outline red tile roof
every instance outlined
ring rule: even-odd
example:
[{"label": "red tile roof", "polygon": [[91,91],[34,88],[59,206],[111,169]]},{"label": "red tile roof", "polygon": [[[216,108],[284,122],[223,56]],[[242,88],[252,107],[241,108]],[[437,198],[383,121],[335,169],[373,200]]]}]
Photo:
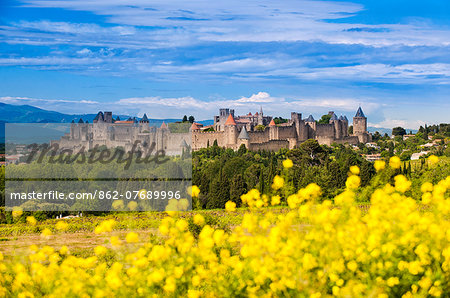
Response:
[{"label": "red tile roof", "polygon": [[200,129],[197,124],[197,123],[194,122],[194,124],[193,122],[190,129],[193,130],[199,130]]},{"label": "red tile roof", "polygon": [[233,114],[230,114],[227,119],[225,123],[225,125],[236,125],[236,123],[232,115]]}]

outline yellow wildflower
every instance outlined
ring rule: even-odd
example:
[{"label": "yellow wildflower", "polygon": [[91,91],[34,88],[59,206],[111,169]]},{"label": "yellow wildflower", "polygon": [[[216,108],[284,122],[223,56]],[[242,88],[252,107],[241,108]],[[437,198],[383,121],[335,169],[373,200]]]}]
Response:
[{"label": "yellow wildflower", "polygon": [[23,212],[23,210],[19,207],[13,207],[12,216],[15,218],[22,216]]},{"label": "yellow wildflower", "polygon": [[109,219],[102,222],[95,228],[94,232],[97,234],[103,233],[106,232],[111,232],[116,223],[117,222],[113,219]]},{"label": "yellow wildflower", "polygon": [[437,164],[439,162],[439,158],[435,155],[432,155],[428,157],[429,162],[432,164]]},{"label": "yellow wildflower", "polygon": [[46,228],[41,232],[41,237],[48,237],[52,235],[52,233],[50,229]]},{"label": "yellow wildflower", "polygon": [[37,222],[37,221],[34,216],[28,216],[26,219],[26,220],[30,225],[35,226]]},{"label": "yellow wildflower", "polygon": [[399,157],[398,156],[394,156],[390,158],[389,162],[389,166],[394,169],[399,169],[401,165],[401,161]]},{"label": "yellow wildflower", "polygon": [[273,180],[272,188],[276,190],[277,190],[283,187],[284,185],[284,178],[280,177],[281,176],[276,175]]},{"label": "yellow wildflower", "polygon": [[346,183],[346,187],[349,189],[357,189],[360,185],[361,180],[360,177],[355,175],[352,175],[348,177]]},{"label": "yellow wildflower", "polygon": [[67,223],[63,221],[58,221],[55,226],[57,230],[63,231],[67,230],[68,226],[68,223]]},{"label": "yellow wildflower", "polygon": [[281,200],[281,197],[278,195],[274,196],[272,196],[271,200],[271,204],[272,206],[279,205]]},{"label": "yellow wildflower", "polygon": [[350,172],[354,175],[359,175],[360,173],[360,168],[357,166],[355,165],[350,167]]},{"label": "yellow wildflower", "polygon": [[374,163],[374,166],[377,172],[381,171],[381,170],[385,169],[386,163],[384,161],[380,160],[376,160]]},{"label": "yellow wildflower", "polygon": [[433,184],[429,182],[426,182],[422,184],[421,188],[421,192],[425,193],[426,192],[432,192],[433,190]]},{"label": "yellow wildflower", "polygon": [[121,245],[121,241],[118,236],[111,236],[110,240],[111,244],[111,245],[116,247]]},{"label": "yellow wildflower", "polygon": [[59,253],[62,255],[67,255],[69,252],[69,250],[67,246],[64,245],[60,248]]},{"label": "yellow wildflower", "polygon": [[230,212],[234,212],[236,209],[236,203],[232,202],[233,201],[228,201],[225,205],[225,209]]},{"label": "yellow wildflower", "polygon": [[197,226],[202,226],[205,222],[205,220],[203,216],[200,214],[198,213],[194,215],[193,220],[194,224],[199,225]]},{"label": "yellow wildflower", "polygon": [[99,256],[106,254],[108,250],[106,247],[99,245],[101,246],[96,246],[94,250],[95,254]]},{"label": "yellow wildflower", "polygon": [[399,281],[398,277],[390,277],[386,282],[389,287],[392,287],[399,284]]},{"label": "yellow wildflower", "polygon": [[188,222],[186,220],[182,219],[181,219],[176,222],[176,226],[180,231],[184,231],[186,230],[188,226]]},{"label": "yellow wildflower", "polygon": [[133,232],[129,232],[126,236],[126,242],[131,243],[137,243],[139,241],[139,237],[137,233]]},{"label": "yellow wildflower", "polygon": [[423,204],[427,204],[431,203],[432,199],[432,194],[429,192],[427,192],[423,194],[421,198],[422,198],[422,202]]},{"label": "yellow wildflower", "polygon": [[112,208],[116,210],[120,210],[124,208],[124,204],[123,200],[115,200],[112,204]]},{"label": "yellow wildflower", "polygon": [[283,163],[283,167],[286,168],[290,168],[294,165],[293,164],[292,160],[288,158],[289,159],[284,160]]},{"label": "yellow wildflower", "polygon": [[198,197],[200,192],[200,190],[198,186],[196,185],[192,185],[192,186],[188,188],[188,193],[193,197]]},{"label": "yellow wildflower", "polygon": [[394,177],[395,183],[395,190],[403,193],[407,191],[411,186],[411,182],[407,180],[407,178],[403,175],[396,175],[398,176]]},{"label": "yellow wildflower", "polygon": [[138,206],[138,203],[135,201],[130,201],[127,205],[128,209],[132,211],[136,210]]}]

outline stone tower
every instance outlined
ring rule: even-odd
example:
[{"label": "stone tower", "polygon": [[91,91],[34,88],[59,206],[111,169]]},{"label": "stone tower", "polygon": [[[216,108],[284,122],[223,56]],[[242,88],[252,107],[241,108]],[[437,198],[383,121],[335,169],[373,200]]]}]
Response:
[{"label": "stone tower", "polygon": [[260,111],[258,115],[258,119],[257,122],[258,120],[258,125],[264,125],[263,118],[263,110],[261,105],[260,107]]},{"label": "stone tower", "polygon": [[338,119],[341,120],[343,125],[342,132],[344,137],[348,137],[348,120],[346,116],[344,116],[340,115],[342,116]]},{"label": "stone tower", "polygon": [[367,131],[367,119],[362,110],[361,107],[359,107],[355,116],[354,118],[353,116],[353,134],[359,134],[366,133]]},{"label": "stone tower", "polygon": [[341,139],[342,137],[342,129],[341,120],[340,122],[337,116],[334,112],[330,112],[332,113],[329,122],[331,124],[334,126],[335,133],[334,137],[337,139]]},{"label": "stone tower", "polygon": [[233,114],[230,113],[225,123],[225,131],[227,147],[230,148],[236,149],[238,133],[236,123],[234,119]]},{"label": "stone tower", "polygon": [[358,137],[359,142],[364,143],[370,142],[371,140],[371,135],[368,133],[367,128],[367,119],[364,114],[361,108],[362,107],[359,107],[356,114],[353,118],[353,135]]},{"label": "stone tower", "polygon": [[247,131],[245,126],[243,126],[241,131],[238,137],[239,146],[240,148],[240,145],[244,144],[247,149],[251,149],[249,147],[249,142],[250,138]]}]

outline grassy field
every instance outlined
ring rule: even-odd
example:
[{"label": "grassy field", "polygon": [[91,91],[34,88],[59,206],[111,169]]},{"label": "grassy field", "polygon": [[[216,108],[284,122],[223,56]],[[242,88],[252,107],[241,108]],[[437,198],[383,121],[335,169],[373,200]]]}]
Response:
[{"label": "grassy field", "polygon": [[[67,219],[51,219],[39,222],[34,225],[24,222],[18,222],[14,224],[0,224],[0,252],[7,256],[18,257],[28,250],[31,243],[39,246],[50,245],[57,249],[65,244],[70,250],[72,255],[86,257],[94,254],[94,247],[101,245],[107,245],[111,236],[117,236],[123,240],[128,232],[135,232],[139,234],[141,243],[152,242],[160,242],[163,236],[159,232],[158,228],[163,218],[169,216],[164,212],[116,212],[105,216],[89,216]],[[222,209],[181,212],[176,216],[192,221],[193,216],[198,213],[202,214],[211,226],[229,231],[242,222],[243,215],[248,212],[249,208],[239,208],[234,212],[228,212]],[[113,218],[116,222],[113,232],[97,234],[93,230],[102,222]],[[256,211],[262,216],[269,212],[276,214],[286,214],[290,209],[286,206],[276,206],[278,207],[263,208]],[[57,231],[56,226],[58,221],[65,221],[68,225],[66,231]],[[49,238],[41,237],[42,231],[47,228],[53,233]],[[360,203],[359,207],[363,212],[368,210],[369,205]]]},{"label": "grassy field", "polygon": [[[140,236],[140,241],[144,243],[149,241],[158,242],[161,236],[158,229],[162,219],[168,215],[163,212],[117,212],[104,216],[90,216],[67,219],[51,219],[39,222],[34,225],[25,222],[18,222],[14,224],[0,224],[0,251],[6,256],[19,256],[24,254],[31,244],[35,244],[39,246],[48,245],[58,248],[64,245],[68,246],[72,254],[85,257],[93,254],[93,248],[98,245],[102,245],[106,244],[111,236],[119,236],[122,240],[129,231],[137,232]],[[183,212],[177,215],[178,217],[192,220],[193,215],[197,213],[201,214],[210,221],[210,225],[224,229],[229,229],[241,223],[243,215],[248,209],[243,208],[231,213],[224,210],[214,210]],[[98,235],[94,232],[94,228],[104,221],[113,218],[116,222],[113,232]],[[266,209],[261,209],[260,213],[264,213],[269,210],[275,213],[285,213],[289,209],[280,207]],[[67,229],[63,232],[56,230],[56,225],[58,221],[63,221],[68,224]],[[54,234],[47,238],[40,236],[41,232],[48,227]]]}]

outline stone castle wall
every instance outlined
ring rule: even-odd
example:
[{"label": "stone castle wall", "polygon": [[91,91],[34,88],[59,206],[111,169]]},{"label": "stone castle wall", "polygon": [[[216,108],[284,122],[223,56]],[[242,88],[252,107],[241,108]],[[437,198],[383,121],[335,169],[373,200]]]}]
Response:
[{"label": "stone castle wall", "polygon": [[277,151],[283,148],[289,148],[289,141],[285,140],[272,140],[268,142],[258,143],[251,143],[249,146],[249,150],[256,151],[260,150],[273,151]]},{"label": "stone castle wall", "polygon": [[[235,121],[230,121],[231,124],[223,126],[223,130],[214,132],[215,133],[198,131],[193,132],[193,150],[206,147],[208,139],[211,146],[214,140],[217,140],[219,146],[223,146],[228,148],[237,149],[241,144],[245,144],[250,150],[277,150],[281,148],[293,148],[305,141],[309,139],[316,139],[320,144],[331,145],[334,143],[343,144],[347,143],[355,145],[361,142],[369,142],[370,136],[366,130],[366,118],[362,117],[354,117],[358,132],[350,137],[348,134],[348,122],[347,118],[342,116],[338,119],[335,114],[328,124],[319,124],[315,121],[306,122],[302,118],[302,114],[293,112],[289,121],[285,124],[278,126],[273,125],[266,126],[263,131],[254,131],[247,129],[248,139],[239,139],[238,135],[243,129],[240,123],[232,123]],[[220,121],[225,123],[226,117],[223,115]],[[234,109],[233,112],[230,119],[234,120]],[[215,117],[219,120],[219,115]]]},{"label": "stone castle wall", "polygon": [[250,136],[251,143],[261,143],[268,142],[270,138],[269,137],[269,131],[270,130],[266,129],[263,131],[252,131],[248,132],[249,138]]},{"label": "stone castle wall", "polygon": [[177,155],[181,154],[183,144],[190,145],[192,142],[190,133],[172,133],[167,129],[161,128],[149,127],[148,123],[141,123],[138,125],[128,125],[105,123],[99,123],[89,124],[82,123],[71,125],[70,133],[56,141],[52,141],[52,144],[57,143],[60,149],[78,150],[84,147],[85,150],[90,150],[97,146],[105,146],[109,148],[114,148],[121,147],[126,151],[130,151],[137,140],[137,148],[144,151],[149,149],[154,142],[155,144],[153,151],[164,150],[166,155]]},{"label": "stone castle wall", "polygon": [[[358,110],[357,117],[354,118],[355,134],[348,136],[348,121],[346,117],[337,118],[333,112],[333,119],[327,124],[319,124],[313,119],[306,122],[302,118],[302,114],[293,112],[289,121],[283,125],[277,126],[272,123],[262,131],[247,130],[247,134],[243,133],[244,137],[239,138],[244,126],[234,121],[234,110],[221,109],[221,115],[215,117],[216,123],[215,127],[221,129],[217,131],[202,131],[194,124],[189,133],[173,133],[166,127],[157,128],[149,126],[148,121],[134,122],[123,121],[111,122],[77,123],[72,123],[70,132],[56,142],[63,148],[73,149],[78,148],[92,149],[96,146],[121,147],[127,151],[131,150],[135,141],[140,141],[142,145],[156,143],[156,150],[164,150],[167,155],[176,155],[181,153],[182,144],[190,146],[194,151],[213,145],[215,140],[219,146],[237,150],[242,143],[250,150],[267,150],[274,151],[284,148],[294,148],[308,139],[315,139],[321,144],[330,145],[334,143],[343,144],[356,144],[369,142],[371,137],[367,130],[367,118]],[[225,115],[230,116],[226,126]],[[266,120],[273,119],[267,116]],[[216,124],[223,123],[223,130],[221,125]]]},{"label": "stone castle wall", "polygon": [[210,131],[206,132],[196,131],[192,131],[192,148],[193,150],[197,150],[202,148],[206,148],[208,145],[208,143],[211,147],[216,139],[217,141],[218,146],[225,147],[226,145],[226,139],[225,132],[223,131],[216,131],[212,132]]},{"label": "stone castle wall", "polygon": [[278,126],[280,127],[276,127],[278,131],[278,139],[282,140],[286,140],[289,138],[295,137],[296,135],[296,131],[294,126]]}]

